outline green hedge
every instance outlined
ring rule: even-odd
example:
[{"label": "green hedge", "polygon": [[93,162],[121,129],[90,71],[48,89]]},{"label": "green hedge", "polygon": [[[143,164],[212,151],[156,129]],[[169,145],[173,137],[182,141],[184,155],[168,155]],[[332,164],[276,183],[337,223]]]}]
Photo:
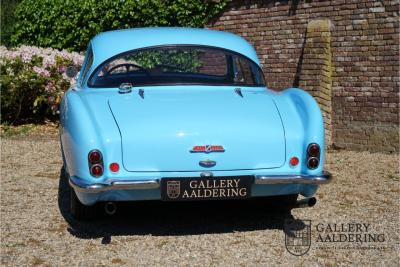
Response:
[{"label": "green hedge", "polygon": [[222,11],[228,0],[213,1],[197,0],[128,0],[124,1],[110,0],[101,1],[97,0],[23,0],[19,5],[16,11],[17,23],[11,40],[14,45],[23,44],[79,51],[83,51],[91,38],[99,32],[115,29],[151,26],[179,26],[202,27],[213,17]]},{"label": "green hedge", "polygon": [[0,40],[0,44],[3,45],[8,46],[12,43],[10,41],[14,28],[15,22],[15,18],[14,13],[17,6],[20,1],[21,0],[2,0],[1,3],[1,20],[0,27],[1,25],[0,33],[1,37]]}]

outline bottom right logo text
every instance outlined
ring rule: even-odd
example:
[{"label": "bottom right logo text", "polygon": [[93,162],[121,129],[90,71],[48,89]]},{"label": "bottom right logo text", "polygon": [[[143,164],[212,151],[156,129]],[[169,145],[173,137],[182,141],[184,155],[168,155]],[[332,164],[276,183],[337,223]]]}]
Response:
[{"label": "bottom right logo text", "polygon": [[364,250],[369,249],[382,250],[392,248],[387,246],[385,234],[374,231],[371,223],[362,222],[334,223],[316,223],[312,224],[311,220],[306,220],[290,218],[284,221],[285,245],[287,251],[293,255],[298,256],[304,255],[310,250],[311,246],[312,240],[316,243],[316,249],[323,249],[327,250],[332,249],[343,249],[347,250],[354,249]]}]

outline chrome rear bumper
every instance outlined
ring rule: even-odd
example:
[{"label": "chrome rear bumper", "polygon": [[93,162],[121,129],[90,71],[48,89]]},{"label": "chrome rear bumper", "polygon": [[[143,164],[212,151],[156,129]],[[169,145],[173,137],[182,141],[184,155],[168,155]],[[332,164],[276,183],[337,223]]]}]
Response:
[{"label": "chrome rear bumper", "polygon": [[280,175],[265,175],[255,176],[255,184],[313,184],[317,185],[321,184],[325,184],[329,183],[332,179],[332,175],[328,172],[324,171],[322,175],[313,176],[309,175],[288,175],[284,176]]},{"label": "chrome rear bumper", "polygon": [[119,180],[117,181],[111,180],[106,183],[88,184],[81,179],[74,177],[70,177],[69,182],[70,186],[79,192],[88,193],[95,193],[107,191],[112,190],[129,190],[148,189],[152,189],[159,188],[159,179],[134,180],[129,180],[123,181]]},{"label": "chrome rear bumper", "polygon": [[[120,181],[122,180],[110,180],[105,183],[88,184],[82,179],[75,177],[70,177],[69,182],[70,186],[75,190],[79,192],[86,193],[97,193],[112,190],[130,190],[151,189],[155,189],[160,187],[160,179],[132,180]],[[332,179],[332,175],[328,172],[325,172],[321,175],[314,176],[306,175],[259,175],[255,176],[255,184],[265,185],[282,184],[312,184],[316,185],[329,183]]]}]

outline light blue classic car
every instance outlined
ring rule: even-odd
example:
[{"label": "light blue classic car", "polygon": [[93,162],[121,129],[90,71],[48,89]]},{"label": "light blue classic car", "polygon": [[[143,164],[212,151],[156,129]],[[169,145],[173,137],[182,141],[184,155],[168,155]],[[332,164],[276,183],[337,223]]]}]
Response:
[{"label": "light blue classic car", "polygon": [[[261,67],[254,48],[242,38],[231,33],[204,29],[174,28],[138,28],[101,33],[92,39],[88,47],[85,60],[76,83],[64,96],[60,108],[60,135],[64,169],[71,187],[71,212],[77,218],[88,218],[93,215],[95,203],[104,203],[105,212],[112,214],[116,211],[118,201],[138,201],[151,200],[176,201],[244,199],[252,197],[277,196],[292,202],[313,205],[316,199],[312,198],[320,184],[328,183],[332,176],[323,170],[324,154],[324,128],[320,109],[314,99],[303,90],[292,88],[279,92],[267,90]],[[295,202],[299,194],[306,197],[302,202]]]}]

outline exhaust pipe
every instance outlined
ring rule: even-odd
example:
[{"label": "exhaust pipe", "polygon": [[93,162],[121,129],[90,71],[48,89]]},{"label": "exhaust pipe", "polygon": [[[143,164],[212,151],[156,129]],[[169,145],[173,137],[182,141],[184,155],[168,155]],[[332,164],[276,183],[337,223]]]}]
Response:
[{"label": "exhaust pipe", "polygon": [[115,214],[117,209],[117,205],[113,202],[107,202],[104,206],[105,213],[109,215],[113,215]]},{"label": "exhaust pipe", "polygon": [[292,208],[300,208],[313,207],[316,203],[317,201],[315,197],[310,197],[312,198],[305,198],[297,201],[294,207]]}]

